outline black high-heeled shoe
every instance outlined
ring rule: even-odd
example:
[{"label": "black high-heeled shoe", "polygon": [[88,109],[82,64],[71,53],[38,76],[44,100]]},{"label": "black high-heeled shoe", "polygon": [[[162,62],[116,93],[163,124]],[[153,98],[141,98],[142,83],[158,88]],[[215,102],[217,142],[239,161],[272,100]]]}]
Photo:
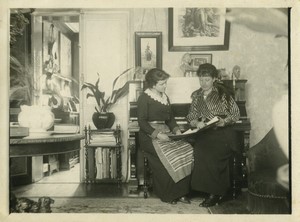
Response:
[{"label": "black high-heeled shoe", "polygon": [[222,198],[222,196],[218,195],[216,195],[210,194],[208,198],[206,198],[203,202],[198,205],[201,207],[209,207],[214,206],[219,204]]},{"label": "black high-heeled shoe", "polygon": [[186,204],[191,204],[191,202],[189,198],[185,196],[183,196],[179,198],[178,201]]},{"label": "black high-heeled shoe", "polygon": [[169,202],[166,202],[170,204],[172,205],[176,205],[177,204],[177,200],[173,200]]}]

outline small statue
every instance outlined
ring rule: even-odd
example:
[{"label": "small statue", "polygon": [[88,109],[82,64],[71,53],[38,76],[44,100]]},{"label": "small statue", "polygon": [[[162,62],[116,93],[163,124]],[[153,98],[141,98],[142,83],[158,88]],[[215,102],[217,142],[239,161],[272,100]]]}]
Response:
[{"label": "small statue", "polygon": [[235,79],[239,79],[241,70],[240,66],[236,65],[233,67],[232,73],[232,77],[235,77]]},{"label": "small statue", "polygon": [[188,72],[196,71],[196,69],[195,71],[192,65],[192,59],[189,53],[185,53],[182,58],[181,61],[181,63],[180,68],[184,75]]}]

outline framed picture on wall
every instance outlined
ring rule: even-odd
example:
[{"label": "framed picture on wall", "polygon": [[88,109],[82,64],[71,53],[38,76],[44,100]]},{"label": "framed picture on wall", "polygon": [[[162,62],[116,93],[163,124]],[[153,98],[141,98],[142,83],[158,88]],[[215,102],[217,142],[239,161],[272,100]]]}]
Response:
[{"label": "framed picture on wall", "polygon": [[168,21],[169,43],[169,51],[204,51],[225,50],[229,50],[230,23],[225,20],[226,8],[168,8]]},{"label": "framed picture on wall", "polygon": [[59,73],[60,71],[60,57],[59,46],[60,48],[59,36],[60,32],[58,30],[54,25],[55,24],[45,21],[43,21],[43,73]]},{"label": "framed picture on wall", "polygon": [[212,54],[190,54],[191,61],[191,65],[193,68],[193,70],[197,70],[199,66],[200,65],[206,63],[210,63],[211,65],[212,61]]},{"label": "framed picture on wall", "polygon": [[162,68],[162,32],[135,32],[135,64],[136,66],[140,66],[143,70],[143,74],[145,74],[149,69],[154,68]]},{"label": "framed picture on wall", "polygon": [[60,50],[61,60],[60,58],[61,74],[64,76],[71,77],[72,75],[72,59],[71,44],[71,40],[66,36],[62,33],[60,33]]}]

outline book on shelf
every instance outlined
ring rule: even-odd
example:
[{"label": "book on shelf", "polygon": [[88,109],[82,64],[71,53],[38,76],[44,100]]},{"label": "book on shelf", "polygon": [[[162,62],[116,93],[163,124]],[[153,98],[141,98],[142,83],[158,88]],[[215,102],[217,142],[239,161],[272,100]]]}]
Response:
[{"label": "book on shelf", "polygon": [[79,133],[80,128],[79,127],[78,125],[72,124],[57,124],[55,125],[54,126],[54,133],[59,134]]},{"label": "book on shelf", "polygon": [[116,139],[114,135],[112,134],[93,134],[90,139],[90,143],[93,145],[105,146],[110,145],[116,145]]},{"label": "book on shelf", "polygon": [[117,159],[116,152],[117,151],[104,148],[98,147],[95,152],[96,173],[96,179],[116,179],[117,177]]}]

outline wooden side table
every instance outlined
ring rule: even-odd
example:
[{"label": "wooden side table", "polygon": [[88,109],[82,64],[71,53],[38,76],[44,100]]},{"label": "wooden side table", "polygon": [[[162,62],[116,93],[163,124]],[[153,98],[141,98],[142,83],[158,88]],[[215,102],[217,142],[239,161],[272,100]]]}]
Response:
[{"label": "wooden side table", "polygon": [[[118,183],[119,186],[122,181],[122,169],[121,152],[123,146],[121,142],[121,131],[119,126],[115,129],[95,130],[91,130],[90,126],[85,128],[85,156],[86,160],[85,175],[85,183]],[[96,160],[96,154],[100,153],[101,160]],[[114,141],[111,141],[113,137]]]}]

